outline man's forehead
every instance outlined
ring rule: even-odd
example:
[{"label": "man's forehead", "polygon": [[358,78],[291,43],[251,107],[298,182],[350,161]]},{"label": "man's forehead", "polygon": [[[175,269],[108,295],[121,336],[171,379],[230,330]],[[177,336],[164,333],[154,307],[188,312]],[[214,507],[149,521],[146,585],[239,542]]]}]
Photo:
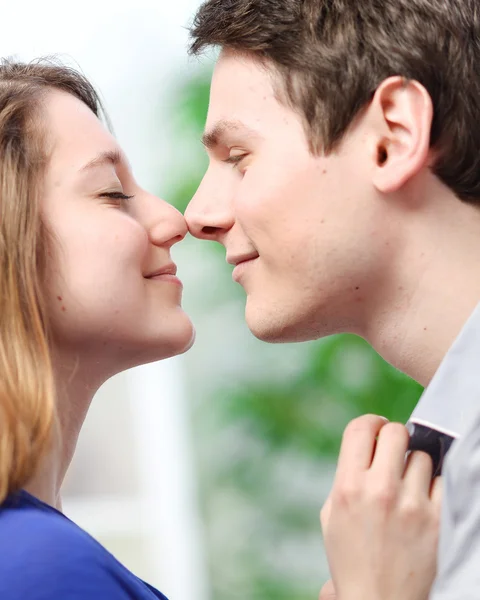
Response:
[{"label": "man's forehead", "polygon": [[[251,134],[259,133],[275,123],[278,119],[284,117],[285,105],[279,99],[277,88],[274,84],[277,80],[272,70],[253,58],[230,53],[221,54],[216,64],[212,80],[207,120],[205,142],[215,141],[210,134],[215,133],[217,137],[233,132]],[[211,144],[205,144],[208,148]]]},{"label": "man's forehead", "polygon": [[261,61],[256,57],[231,51],[222,51],[215,65],[212,78],[211,89],[211,100],[215,104],[235,103],[239,101],[242,106],[247,97],[249,102],[261,99],[266,96],[274,96],[274,85],[277,79],[276,71],[267,63]]}]

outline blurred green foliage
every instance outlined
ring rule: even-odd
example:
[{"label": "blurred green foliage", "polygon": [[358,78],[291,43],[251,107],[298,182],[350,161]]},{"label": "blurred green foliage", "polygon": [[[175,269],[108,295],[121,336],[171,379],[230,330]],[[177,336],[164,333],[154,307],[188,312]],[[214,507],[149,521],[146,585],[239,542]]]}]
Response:
[{"label": "blurred green foliage", "polygon": [[[325,465],[330,464],[332,473],[345,426],[352,418],[367,413],[381,414],[394,421],[405,422],[423,390],[420,386],[385,362],[364,340],[352,335],[340,335],[309,343],[302,366],[293,376],[261,381],[246,374],[243,383],[222,384],[213,398],[196,413],[194,426],[197,430],[200,482],[209,548],[211,572],[215,600],[307,600],[317,596],[322,571],[318,567],[322,559],[314,541],[320,538],[318,515],[322,499],[318,481],[324,477]],[[200,142],[208,106],[210,72],[203,72],[180,85],[174,98],[171,126],[178,145],[176,153],[185,157],[180,181],[172,181],[170,198],[180,210],[184,210],[199,183],[207,165],[205,152]],[[221,301],[239,293],[230,282]],[[218,244],[209,244],[211,251],[225,253]],[[210,415],[214,404],[215,416]]]},{"label": "blurred green foliage", "polygon": [[421,386],[389,365],[361,338],[351,335],[339,335],[330,337],[311,347],[311,353],[302,370],[286,384],[268,380],[262,384],[247,384],[240,390],[222,391],[224,400],[220,405],[225,421],[241,420],[248,424],[249,430],[261,439],[265,440],[272,449],[290,448],[298,452],[321,457],[337,457],[346,414],[350,419],[366,413],[380,414],[394,421],[406,421],[417,401],[422,390]]}]

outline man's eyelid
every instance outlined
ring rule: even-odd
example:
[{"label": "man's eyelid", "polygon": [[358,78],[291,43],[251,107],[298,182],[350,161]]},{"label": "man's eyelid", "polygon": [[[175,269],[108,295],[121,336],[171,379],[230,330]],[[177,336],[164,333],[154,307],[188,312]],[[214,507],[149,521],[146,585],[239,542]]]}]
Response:
[{"label": "man's eyelid", "polygon": [[234,157],[243,156],[244,156],[250,153],[245,149],[240,147],[233,147],[229,149],[229,155]]}]

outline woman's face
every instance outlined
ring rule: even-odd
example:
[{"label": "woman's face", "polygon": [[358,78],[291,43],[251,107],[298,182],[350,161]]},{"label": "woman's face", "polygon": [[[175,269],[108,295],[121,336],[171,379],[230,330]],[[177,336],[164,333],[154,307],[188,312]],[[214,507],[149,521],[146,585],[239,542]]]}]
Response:
[{"label": "woman's face", "polygon": [[55,350],[58,355],[66,354],[111,374],[129,367],[179,354],[190,347],[194,338],[194,330],[190,320],[181,307],[182,286],[173,274],[175,269],[170,252],[173,245],[185,236],[187,229],[183,216],[172,206],[141,189],[135,181],[125,157],[116,141],[85,104],[69,94],[55,91],[49,94],[45,102],[48,133],[52,145],[50,162],[47,169],[42,208],[44,220],[54,237],[51,260],[47,275],[47,298]]}]

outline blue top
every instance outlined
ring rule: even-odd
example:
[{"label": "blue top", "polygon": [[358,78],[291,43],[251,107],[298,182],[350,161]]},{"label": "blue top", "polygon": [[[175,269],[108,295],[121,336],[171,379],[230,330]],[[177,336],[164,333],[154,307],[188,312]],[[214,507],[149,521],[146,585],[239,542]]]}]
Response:
[{"label": "blue top", "polygon": [[162,594],[135,576],[115,559],[109,552],[89,535],[60,512],[24,491],[4,501],[0,508],[0,600],[167,600]]}]

